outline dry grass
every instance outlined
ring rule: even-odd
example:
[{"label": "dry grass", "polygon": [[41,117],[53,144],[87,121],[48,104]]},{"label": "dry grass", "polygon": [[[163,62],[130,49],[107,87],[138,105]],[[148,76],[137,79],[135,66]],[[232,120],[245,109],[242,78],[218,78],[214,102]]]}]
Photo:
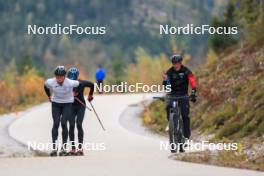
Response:
[{"label": "dry grass", "polygon": [[41,77],[37,75],[36,71],[33,69],[29,69],[21,76],[15,76],[10,83],[10,81],[8,81],[0,80],[1,99],[0,100],[0,114],[14,111],[18,111],[30,105],[36,104],[45,100],[46,100],[46,96],[45,96],[43,87],[44,83],[44,78]]}]

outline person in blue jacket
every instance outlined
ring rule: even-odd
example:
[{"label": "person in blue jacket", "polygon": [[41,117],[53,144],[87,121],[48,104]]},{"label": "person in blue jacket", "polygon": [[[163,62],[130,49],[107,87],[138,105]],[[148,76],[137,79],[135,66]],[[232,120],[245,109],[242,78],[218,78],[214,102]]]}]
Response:
[{"label": "person in blue jacket", "polygon": [[[99,65],[96,71],[95,76],[98,88],[99,86],[101,90],[101,87],[102,89],[104,78],[105,80],[106,74],[105,69],[100,65]],[[102,93],[100,90],[99,93]]]}]

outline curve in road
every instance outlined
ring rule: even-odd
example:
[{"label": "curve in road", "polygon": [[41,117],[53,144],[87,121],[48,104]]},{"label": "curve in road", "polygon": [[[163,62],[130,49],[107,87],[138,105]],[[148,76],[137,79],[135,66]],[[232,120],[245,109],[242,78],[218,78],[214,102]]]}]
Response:
[{"label": "curve in road", "polygon": [[[160,139],[137,134],[130,131],[121,126],[119,118],[128,105],[137,103],[152,96],[151,94],[122,94],[118,95],[107,95],[97,96],[94,101],[94,105],[102,119],[107,131],[105,133],[99,125],[96,118],[92,112],[86,112],[86,116],[84,121],[85,139],[85,143],[104,143],[107,150],[99,151],[86,151],[85,157],[52,157],[12,158],[1,159],[0,162],[1,175],[23,176],[40,175],[85,175],[91,175],[95,176],[100,175],[118,176],[131,175],[156,175],[205,176],[221,176],[225,175],[232,176],[251,176],[264,175],[263,172],[220,167],[176,161],[168,159],[170,151],[160,150]],[[29,141],[43,142],[45,143],[50,142],[51,136],[50,136],[52,123],[49,103],[45,103],[37,108],[34,108],[28,113],[11,125],[9,129],[10,135],[19,141],[25,144]]]}]

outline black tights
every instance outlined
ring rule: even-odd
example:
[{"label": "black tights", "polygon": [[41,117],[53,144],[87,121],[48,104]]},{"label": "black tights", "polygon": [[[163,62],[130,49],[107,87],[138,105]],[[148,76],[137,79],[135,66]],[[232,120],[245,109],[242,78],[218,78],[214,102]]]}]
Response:
[{"label": "black tights", "polygon": [[67,143],[68,135],[67,120],[68,120],[71,113],[72,107],[72,103],[58,103],[52,102],[52,115],[53,119],[52,136],[53,148],[54,150],[57,149],[56,144],[55,144],[57,140],[58,136],[58,131],[60,123],[61,124],[62,130],[62,139],[63,145],[66,145]]},{"label": "black tights", "polygon": [[82,125],[85,113],[85,107],[84,107],[81,105],[74,105],[72,109],[72,114],[69,120],[70,124],[69,133],[70,142],[71,140],[72,149],[74,149],[76,148],[75,141],[75,136],[74,132],[75,128],[75,124],[76,124],[78,132],[78,148],[80,149],[82,148],[84,133]]}]

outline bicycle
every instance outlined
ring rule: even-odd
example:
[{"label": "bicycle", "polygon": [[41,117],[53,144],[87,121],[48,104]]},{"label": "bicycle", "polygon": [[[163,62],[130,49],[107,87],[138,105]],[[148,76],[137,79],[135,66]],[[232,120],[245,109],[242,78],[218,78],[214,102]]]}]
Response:
[{"label": "bicycle", "polygon": [[168,96],[168,95],[165,97],[153,97],[154,99],[158,99],[162,101],[165,101],[170,104],[169,115],[169,141],[170,145],[171,153],[175,153],[179,150],[180,152],[184,152],[183,147],[184,142],[183,129],[183,124],[180,107],[179,106],[179,100],[184,99],[188,99],[189,101],[189,96]]}]

